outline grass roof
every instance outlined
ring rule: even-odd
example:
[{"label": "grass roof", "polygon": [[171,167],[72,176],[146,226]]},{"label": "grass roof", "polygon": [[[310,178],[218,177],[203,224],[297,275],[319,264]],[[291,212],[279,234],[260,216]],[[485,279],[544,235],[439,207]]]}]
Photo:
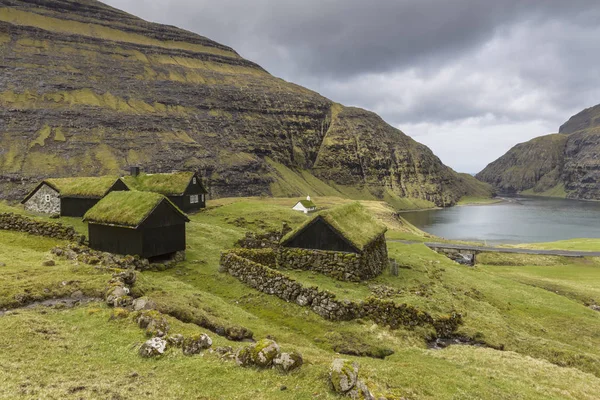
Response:
[{"label": "grass roof", "polygon": [[131,191],[119,191],[110,193],[101,200],[84,215],[84,221],[131,227],[135,228],[141,224],[162,201],[167,201],[180,213],[187,219],[187,216],[176,206],[161,194],[151,192]]},{"label": "grass roof", "polygon": [[103,197],[106,193],[113,185],[119,177],[117,176],[102,176],[98,177],[83,177],[61,178],[51,178],[43,181],[58,190],[61,196],[90,197]]},{"label": "grass roof", "polygon": [[142,173],[137,176],[126,176],[123,179],[130,188],[142,191],[160,193],[166,195],[182,195],[187,188],[192,178],[195,174],[194,172],[176,172],[172,173],[166,173],[148,174]]},{"label": "grass roof", "polygon": [[316,207],[316,204],[313,202],[309,200],[300,200],[300,204],[306,208],[312,208]]},{"label": "grass roof", "polygon": [[387,228],[373,217],[360,203],[354,202],[319,212],[315,216],[287,234],[282,238],[282,242],[286,242],[300,232],[316,218],[321,217],[357,248],[361,250],[370,243],[382,234],[386,232]]}]

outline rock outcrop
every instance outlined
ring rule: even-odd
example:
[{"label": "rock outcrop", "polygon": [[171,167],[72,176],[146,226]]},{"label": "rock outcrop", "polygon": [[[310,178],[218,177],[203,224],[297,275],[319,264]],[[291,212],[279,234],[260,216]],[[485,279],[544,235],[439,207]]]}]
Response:
[{"label": "rock outcrop", "polygon": [[18,198],[42,178],[121,173],[126,165],[137,164],[150,172],[190,169],[202,173],[211,196],[272,195],[300,195],[309,190],[316,195],[338,195],[393,199],[403,197],[426,199],[440,206],[452,205],[463,195],[490,195],[489,189],[470,177],[458,174],[446,166],[427,148],[386,123],[374,113],[337,104],[317,93],[275,77],[256,64],[240,57],[233,49],[201,36],[174,27],[150,23],[93,0],[46,0],[42,1],[0,0],[0,188],[1,197]]},{"label": "rock outcrop", "polygon": [[600,138],[600,104],[575,115],[559,128],[559,133],[543,136],[515,146],[503,156],[490,164],[478,174],[477,178],[493,185],[499,192],[510,193],[522,192],[526,194],[579,199],[600,200],[600,194]]}]

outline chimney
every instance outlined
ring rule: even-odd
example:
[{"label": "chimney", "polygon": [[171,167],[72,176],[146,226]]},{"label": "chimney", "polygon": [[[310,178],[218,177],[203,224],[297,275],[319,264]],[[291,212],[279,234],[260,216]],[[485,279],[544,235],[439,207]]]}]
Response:
[{"label": "chimney", "polygon": [[130,175],[134,177],[137,177],[140,173],[140,167],[138,166],[131,166],[130,169]]},{"label": "chimney", "polygon": [[311,201],[311,198],[308,194],[307,199],[307,201]]}]

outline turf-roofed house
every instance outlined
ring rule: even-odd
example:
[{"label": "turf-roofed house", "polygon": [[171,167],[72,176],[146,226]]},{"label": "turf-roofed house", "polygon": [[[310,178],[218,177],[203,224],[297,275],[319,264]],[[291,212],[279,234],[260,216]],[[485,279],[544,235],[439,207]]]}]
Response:
[{"label": "turf-roofed house", "polygon": [[36,186],[21,202],[26,210],[39,213],[57,214],[64,216],[81,217],[101,199],[109,193],[116,191],[129,191],[128,186],[118,176],[101,176],[99,177],[84,177],[58,178],[46,179]]},{"label": "turf-roofed house", "polygon": [[317,210],[317,208],[316,204],[312,201],[310,196],[307,196],[306,200],[301,200],[296,203],[292,209],[298,211],[305,212],[303,213],[308,214],[309,212],[313,212]]},{"label": "turf-roofed house", "polygon": [[360,203],[356,202],[319,212],[318,214],[284,236],[281,240],[277,256],[277,263],[280,268],[285,268],[311,270],[345,281],[361,281],[380,275],[388,264],[388,255],[385,237],[386,227],[372,217]]},{"label": "turf-roofed house", "polygon": [[194,172],[185,172],[157,173],[153,174],[141,173],[139,167],[131,167],[131,174],[123,178],[129,187],[134,190],[159,193],[168,197],[177,207],[186,212],[192,212],[206,207],[206,196],[208,192],[203,185],[200,176]]},{"label": "turf-roofed house", "polygon": [[127,192],[112,192],[100,201],[84,215],[84,219],[88,224],[89,246],[96,250],[119,254],[134,255],[149,259],[157,257],[171,257],[180,252],[186,251],[186,223],[190,221],[187,216],[166,197],[158,193],[134,191]]}]

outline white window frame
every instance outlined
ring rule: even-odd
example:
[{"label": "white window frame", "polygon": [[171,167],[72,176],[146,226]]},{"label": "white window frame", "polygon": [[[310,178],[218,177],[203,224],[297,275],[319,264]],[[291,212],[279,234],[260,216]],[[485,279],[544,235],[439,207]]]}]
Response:
[{"label": "white window frame", "polygon": [[199,203],[199,196],[197,195],[190,195],[190,204],[195,204]]},{"label": "white window frame", "polygon": [[51,196],[48,194],[47,194],[44,196],[45,202],[49,203],[51,200]]},{"label": "white window frame", "polygon": [[193,184],[197,184],[197,179],[195,176],[193,179]]},{"label": "white window frame", "polygon": [[205,196],[203,193],[201,196],[201,201],[204,202],[205,200]]}]

